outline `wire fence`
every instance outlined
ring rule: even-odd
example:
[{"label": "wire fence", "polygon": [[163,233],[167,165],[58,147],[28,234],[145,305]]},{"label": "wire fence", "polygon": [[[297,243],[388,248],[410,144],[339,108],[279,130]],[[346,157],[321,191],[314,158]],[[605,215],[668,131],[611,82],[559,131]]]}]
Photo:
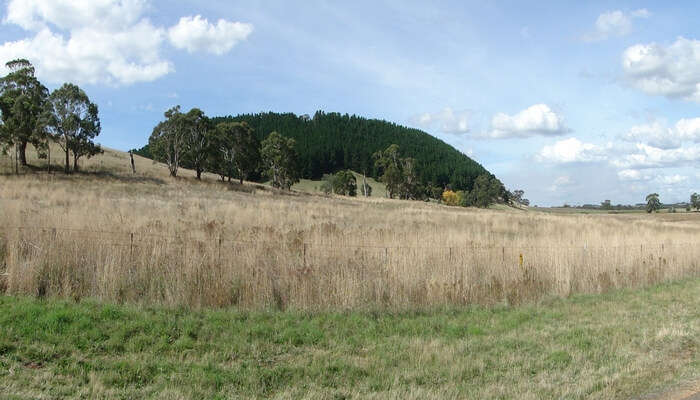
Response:
[{"label": "wire fence", "polygon": [[515,302],[543,295],[605,290],[612,287],[625,287],[700,274],[700,248],[693,242],[658,241],[654,243],[630,243],[634,237],[619,237],[620,242],[607,244],[601,239],[595,245],[568,243],[546,245],[537,243],[492,243],[466,240],[442,244],[437,236],[430,240],[437,244],[400,242],[401,238],[391,237],[389,243],[362,243],[357,236],[350,238],[340,233],[310,236],[327,240],[309,240],[305,232],[229,231],[206,229],[167,233],[133,230],[125,230],[44,226],[5,226],[0,232],[0,285],[18,293],[80,294],[120,300],[128,299],[179,304],[220,305],[229,303],[257,307],[281,302],[304,308],[324,307],[333,304],[342,307],[372,304],[406,305],[487,303],[507,298]]},{"label": "wire fence", "polygon": [[314,249],[329,249],[333,250],[348,249],[373,249],[378,251],[401,250],[442,250],[447,253],[452,253],[464,250],[478,251],[483,250],[523,250],[572,250],[621,249],[638,249],[642,251],[656,249],[660,250],[696,246],[697,242],[638,243],[634,244],[602,245],[589,245],[585,243],[578,245],[558,245],[500,244],[485,244],[471,241],[461,245],[457,244],[447,245],[396,245],[374,244],[351,244],[340,242],[291,241],[287,243],[277,240],[247,240],[228,237],[223,233],[205,233],[205,238],[200,235],[193,235],[185,233],[177,234],[163,234],[148,232],[119,231],[81,228],[6,226],[0,234],[9,237],[14,232],[38,232],[49,235],[55,239],[59,237],[59,233],[69,233],[71,237],[82,238],[120,247],[138,248],[146,240],[161,239],[160,244],[207,243],[215,243],[218,247],[233,246],[246,246],[257,245],[287,247],[292,244],[306,251]]}]

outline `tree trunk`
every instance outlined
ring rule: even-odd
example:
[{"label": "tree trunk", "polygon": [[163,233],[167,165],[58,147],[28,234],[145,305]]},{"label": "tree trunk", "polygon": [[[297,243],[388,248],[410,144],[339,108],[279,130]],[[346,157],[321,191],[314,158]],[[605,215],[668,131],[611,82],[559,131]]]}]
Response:
[{"label": "tree trunk", "polygon": [[70,166],[69,155],[69,151],[67,147],[66,146],[65,155],[65,168],[64,170],[66,174],[69,174],[70,172]]},{"label": "tree trunk", "polygon": [[24,142],[20,142],[18,149],[19,153],[19,160],[21,165],[23,166],[27,166],[26,155],[26,151],[27,143],[26,141]]},{"label": "tree trunk", "polygon": [[364,197],[368,197],[367,194],[367,188],[366,175],[367,174],[363,173],[363,187],[362,185],[363,193]]},{"label": "tree trunk", "polygon": [[201,173],[202,173],[201,169],[197,168],[196,173],[196,179],[201,180]]},{"label": "tree trunk", "polygon": [[131,151],[129,151],[131,167],[132,169],[132,174],[136,174],[135,164],[133,154]]},{"label": "tree trunk", "polygon": [[241,177],[239,179],[240,184],[243,185],[243,178],[241,174]]}]

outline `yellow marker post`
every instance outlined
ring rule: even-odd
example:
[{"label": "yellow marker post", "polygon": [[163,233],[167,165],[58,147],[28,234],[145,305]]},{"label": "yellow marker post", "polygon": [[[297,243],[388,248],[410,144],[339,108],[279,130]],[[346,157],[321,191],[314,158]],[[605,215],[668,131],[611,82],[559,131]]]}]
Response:
[{"label": "yellow marker post", "polygon": [[520,253],[519,258],[519,265],[522,269],[523,265],[523,255],[524,254]]}]

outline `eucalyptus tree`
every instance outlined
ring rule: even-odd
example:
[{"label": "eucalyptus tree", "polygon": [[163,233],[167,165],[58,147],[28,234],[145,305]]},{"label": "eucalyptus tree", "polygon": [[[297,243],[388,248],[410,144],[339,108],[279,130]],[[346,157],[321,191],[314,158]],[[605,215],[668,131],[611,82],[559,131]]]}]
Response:
[{"label": "eucalyptus tree", "polygon": [[73,171],[79,171],[78,160],[83,156],[89,157],[102,152],[101,147],[93,142],[94,138],[98,136],[101,130],[101,126],[98,114],[98,108],[96,104],[91,102],[86,93],[76,85],[70,83],[66,83],[51,93],[46,104],[45,113],[45,123],[47,131],[63,150],[65,154],[65,172],[70,173],[70,153],[73,152]]},{"label": "eucalyptus tree", "polygon": [[[226,176],[230,177],[234,175],[238,177],[240,184],[242,184],[244,179],[248,179],[258,168],[260,163],[260,144],[254,135],[253,129],[245,122],[225,122],[217,125],[211,140],[211,157],[214,170],[220,174],[222,177]],[[226,175],[221,175],[222,171]]]},{"label": "eucalyptus tree", "polygon": [[10,72],[0,79],[0,112],[3,124],[3,128],[0,135],[5,149],[14,146],[17,157],[22,166],[27,165],[26,156],[26,148],[28,143],[32,143],[40,152],[46,144],[46,136],[42,124],[42,116],[49,90],[35,77],[35,70],[31,63],[25,59],[16,59],[5,63]]},{"label": "eucalyptus tree", "polygon": [[323,181],[320,188],[323,193],[327,194],[334,193],[339,195],[352,196],[357,196],[357,180],[354,174],[349,170],[341,170],[334,174],[327,174],[323,176]]},{"label": "eucalyptus tree", "polygon": [[694,192],[691,196],[690,199],[690,203],[691,207],[696,209],[696,211],[700,209],[700,196],[699,194]]},{"label": "eucalyptus tree", "polygon": [[209,154],[212,129],[210,120],[203,111],[197,108],[193,108],[182,117],[183,125],[187,150],[186,155],[188,162],[196,172],[196,178],[200,181],[202,172],[204,172]]},{"label": "eucalyptus tree", "polygon": [[469,206],[474,206],[482,208],[486,208],[502,199],[506,204],[509,201],[507,193],[503,185],[495,176],[488,174],[481,174],[476,179],[473,188],[469,194],[467,202]]},{"label": "eucalyptus tree", "polygon": [[658,193],[652,193],[646,196],[646,200],[647,204],[646,209],[648,213],[654,212],[658,211],[661,207],[661,204]]},{"label": "eucalyptus tree", "polygon": [[405,199],[418,199],[424,196],[424,188],[418,178],[415,159],[410,157],[401,158],[401,166],[402,178],[400,186],[400,198]]},{"label": "eucalyptus tree", "polygon": [[294,183],[299,182],[300,176],[300,170],[298,160],[298,155],[295,148],[296,143],[294,139],[284,137],[276,132],[272,132],[261,144],[261,156],[265,174],[271,181],[273,187],[289,190]]},{"label": "eucalyptus tree", "polygon": [[375,166],[380,172],[379,180],[385,184],[387,192],[387,196],[391,198],[400,193],[401,187],[403,180],[402,165],[402,161],[399,155],[399,146],[395,144],[391,144],[386,150],[374,152],[373,157],[375,161]]},{"label": "eucalyptus tree", "polygon": [[179,104],[167,110],[164,114],[165,120],[158,123],[154,128],[149,139],[149,148],[154,159],[163,162],[167,165],[171,176],[176,178],[180,163],[187,150],[187,144],[185,136],[184,121],[184,115],[181,113]]}]

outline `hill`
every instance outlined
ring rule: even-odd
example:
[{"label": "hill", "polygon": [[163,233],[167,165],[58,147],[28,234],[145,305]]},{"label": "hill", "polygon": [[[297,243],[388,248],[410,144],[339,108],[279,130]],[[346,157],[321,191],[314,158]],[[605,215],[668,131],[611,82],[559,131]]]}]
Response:
[{"label": "hill", "polygon": [[[416,158],[420,180],[440,186],[449,185],[456,190],[471,190],[476,177],[483,174],[491,174],[481,165],[447,143],[420,130],[406,127],[382,120],[370,119],[352,115],[319,111],[312,118],[306,115],[298,116],[292,113],[264,113],[219,117],[212,118],[214,124],[229,121],[245,121],[253,128],[258,139],[263,140],[271,131],[276,131],[297,141],[297,148],[302,169],[302,177],[306,179],[318,180],[326,173],[333,173],[342,169],[349,169],[359,172],[366,171],[367,175],[375,179],[379,175],[371,156],[377,151],[386,149],[391,144],[399,145],[402,156]],[[151,156],[147,145],[135,152],[145,157]]]}]

